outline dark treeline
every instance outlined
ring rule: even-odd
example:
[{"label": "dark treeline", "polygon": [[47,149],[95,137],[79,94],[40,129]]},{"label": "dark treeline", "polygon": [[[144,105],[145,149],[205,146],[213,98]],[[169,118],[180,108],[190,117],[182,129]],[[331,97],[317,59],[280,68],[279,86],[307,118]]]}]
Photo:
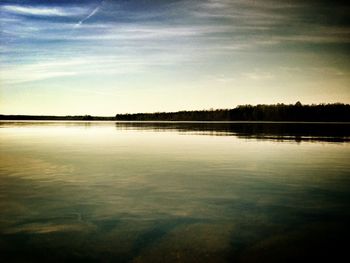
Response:
[{"label": "dark treeline", "polygon": [[240,105],[232,109],[204,110],[196,111],[163,112],[151,113],[122,114],[118,114],[114,117],[104,117],[87,115],[75,116],[44,116],[22,115],[0,115],[0,120],[52,120],[95,121],[107,120],[120,121],[299,121],[322,122],[350,122],[350,104],[334,103],[335,104],[302,105],[299,101],[295,104],[258,105],[254,106],[250,105]]},{"label": "dark treeline", "polygon": [[116,120],[143,121],[326,121],[350,121],[350,105],[338,103],[333,104],[303,105],[299,102],[295,104],[257,105],[256,106],[248,105],[240,105],[233,109],[223,109],[211,110],[191,111],[167,112],[147,113],[125,114],[116,114]]}]

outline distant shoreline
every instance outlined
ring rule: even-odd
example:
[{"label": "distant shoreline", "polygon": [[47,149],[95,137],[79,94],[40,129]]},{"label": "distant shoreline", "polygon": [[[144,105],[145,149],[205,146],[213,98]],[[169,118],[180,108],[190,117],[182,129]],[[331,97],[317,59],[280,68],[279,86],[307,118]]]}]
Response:
[{"label": "distant shoreline", "polygon": [[65,116],[41,115],[0,115],[0,120],[25,120],[32,121],[36,120],[43,121],[163,121],[192,122],[196,121],[201,122],[287,122],[350,122],[350,104],[335,103],[333,104],[324,104],[302,105],[299,101],[295,104],[290,104],[258,105],[254,106],[250,105],[241,105],[231,109],[202,110],[192,111],[164,112],[124,114],[118,114],[114,116],[69,115]]},{"label": "distant shoreline", "polygon": [[92,116],[88,115],[82,116],[79,115],[75,116],[54,116],[48,115],[50,116],[44,115],[0,115],[0,120],[14,120],[12,121],[21,120],[25,120],[32,121],[36,120],[41,121],[112,121],[116,120],[115,117],[110,117]]},{"label": "distant shoreline", "polygon": [[59,119],[61,120],[53,119],[0,119],[0,123],[6,123],[24,122],[22,123],[29,122],[41,122],[45,123],[54,122],[92,122],[101,123],[105,122],[122,123],[138,123],[143,124],[141,123],[148,124],[146,123],[155,124],[163,124],[161,123],[167,124],[171,123],[178,124],[258,124],[316,124],[329,124],[350,125],[350,121],[170,121],[164,120],[166,121],[152,120],[118,120],[114,119],[106,120],[81,120]]}]

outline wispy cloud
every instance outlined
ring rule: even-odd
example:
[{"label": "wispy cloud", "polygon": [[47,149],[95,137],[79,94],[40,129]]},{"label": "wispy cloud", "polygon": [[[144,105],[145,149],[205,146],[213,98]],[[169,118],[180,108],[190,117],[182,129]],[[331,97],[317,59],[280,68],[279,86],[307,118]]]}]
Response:
[{"label": "wispy cloud", "polygon": [[67,9],[68,8],[50,7],[39,6],[33,7],[29,6],[9,5],[5,5],[1,7],[1,10],[8,13],[22,15],[43,16],[71,16],[80,15],[84,10],[80,8],[72,8],[74,7]]},{"label": "wispy cloud", "polygon": [[64,77],[80,75],[110,75],[131,74],[135,74],[149,70],[150,67],[159,66],[170,65],[173,63],[178,63],[180,60],[183,61],[182,56],[177,54],[163,54],[162,56],[154,55],[149,55],[145,58],[137,55],[131,56],[120,55],[114,56],[98,56],[82,57],[76,58],[67,56],[47,61],[34,62],[20,65],[10,65],[5,69],[1,70],[0,75],[1,83],[8,85],[25,83],[44,80],[52,78]]},{"label": "wispy cloud", "polygon": [[1,71],[0,80],[5,84],[15,84],[34,81],[64,76],[71,76],[77,74],[72,69],[72,67],[80,66],[83,62],[79,60],[68,60],[66,61],[58,61],[54,63],[43,63],[34,63],[21,65],[11,66]]},{"label": "wispy cloud", "polygon": [[97,7],[84,18],[78,22],[75,26],[77,27],[84,23],[87,20],[96,14],[99,10],[104,2],[104,0],[97,6]]},{"label": "wispy cloud", "polygon": [[179,41],[181,37],[187,37],[202,36],[204,35],[222,32],[227,32],[230,28],[223,26],[206,26],[208,25],[200,26],[180,26],[152,24],[147,25],[138,23],[140,24],[132,23],[134,24],[110,24],[109,26],[101,27],[102,32],[95,31],[91,32],[88,31],[84,33],[74,36],[74,40],[145,40],[150,39],[156,40],[173,38],[177,38],[176,41]]}]

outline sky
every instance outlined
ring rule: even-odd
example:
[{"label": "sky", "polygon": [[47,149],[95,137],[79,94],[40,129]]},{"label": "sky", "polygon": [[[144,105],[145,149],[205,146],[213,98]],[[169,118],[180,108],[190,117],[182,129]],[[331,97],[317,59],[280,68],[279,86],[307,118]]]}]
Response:
[{"label": "sky", "polygon": [[231,108],[243,104],[304,103],[350,103],[350,4],[342,1],[290,0],[128,0],[0,0],[0,114],[67,115],[89,115],[111,116],[120,113],[196,110],[215,108]]}]

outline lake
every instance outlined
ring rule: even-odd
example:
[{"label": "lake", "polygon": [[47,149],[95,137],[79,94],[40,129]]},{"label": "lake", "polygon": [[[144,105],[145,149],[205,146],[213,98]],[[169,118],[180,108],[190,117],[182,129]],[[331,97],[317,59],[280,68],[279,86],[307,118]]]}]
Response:
[{"label": "lake", "polygon": [[14,122],[0,122],[0,249],[2,262],[263,262],[294,262],[301,259],[327,259],[331,261],[347,253],[349,243],[350,201],[350,123],[274,123],[132,122]]}]

